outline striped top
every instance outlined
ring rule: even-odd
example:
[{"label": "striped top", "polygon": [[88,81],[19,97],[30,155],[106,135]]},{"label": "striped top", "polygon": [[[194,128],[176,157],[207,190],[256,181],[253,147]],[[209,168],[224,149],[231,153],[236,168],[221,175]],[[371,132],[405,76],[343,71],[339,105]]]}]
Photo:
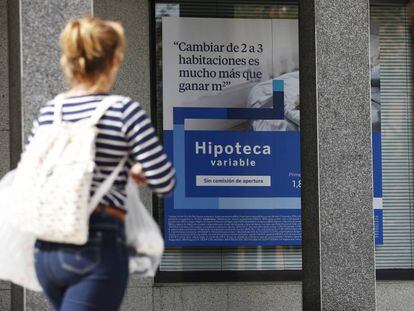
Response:
[{"label": "striped top", "polygon": [[[125,188],[130,168],[137,162],[141,164],[149,186],[154,192],[160,195],[166,195],[173,190],[175,183],[175,172],[165,153],[145,112],[138,103],[127,97],[120,97],[119,101],[113,103],[97,124],[98,132],[96,143],[95,169],[91,189],[91,197],[105,179],[115,168],[123,158],[128,157],[128,161],[110,190],[100,202],[123,210],[126,194]],[[86,95],[63,98],[62,115],[63,121],[75,122],[91,117],[97,106],[108,94]],[[38,119],[34,123],[33,136],[39,126],[45,126],[53,124],[54,104],[52,100],[41,108]]]}]

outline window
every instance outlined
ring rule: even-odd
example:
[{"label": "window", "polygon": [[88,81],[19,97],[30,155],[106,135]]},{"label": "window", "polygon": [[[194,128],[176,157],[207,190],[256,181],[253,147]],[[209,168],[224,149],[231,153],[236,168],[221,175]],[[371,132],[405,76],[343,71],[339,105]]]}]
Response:
[{"label": "window", "polygon": [[379,82],[374,69],[372,76],[372,84],[378,86],[373,88],[378,90],[380,80],[380,95],[373,92],[372,99],[380,102],[381,112],[382,158],[383,219],[383,244],[376,247],[376,259],[377,269],[394,269],[398,268],[413,269],[413,263],[413,181],[413,109],[411,93],[411,51],[407,9],[405,5],[397,5],[393,6],[372,6],[371,11],[371,30],[373,34],[371,40],[371,59],[372,69],[380,65]]},{"label": "window", "polygon": [[[412,205],[413,182],[412,171],[412,107],[410,93],[411,65],[410,46],[406,5],[400,4],[382,6],[373,4],[371,8],[371,53],[372,115],[374,139],[374,159],[377,155],[374,182],[375,193],[374,206],[383,210],[376,210],[376,231],[377,237],[376,260],[378,269],[412,268],[413,254],[412,235],[413,228]],[[277,31],[283,48],[274,48],[270,72],[262,71],[274,80],[280,79],[285,81],[285,86],[289,87],[286,76],[298,71],[298,4],[294,1],[229,1],[176,1],[166,2],[156,1],[152,3],[152,38],[153,42],[152,79],[153,119],[162,137],[165,117],[163,97],[167,91],[164,78],[166,53],[163,49],[163,17],[198,18],[209,18],[211,23],[221,20],[252,20],[279,23],[276,29],[272,27],[270,31]],[[160,268],[158,281],[253,280],[300,279],[301,261],[301,249],[299,245],[253,246],[202,246],[167,246]],[[262,129],[273,124],[267,120],[255,121],[238,120],[231,130],[237,131],[248,125]],[[155,213],[164,231],[169,229],[164,220],[164,201],[158,199]],[[297,110],[297,114],[291,113],[289,123],[284,125],[286,131],[298,131],[299,108],[294,108],[290,111]],[[208,120],[209,124],[220,127],[225,123],[219,120]],[[184,126],[191,128],[195,124],[187,120]],[[299,180],[292,179],[293,186],[298,186]],[[197,126],[205,127],[202,122],[198,122]],[[253,96],[251,91],[245,97]],[[280,130],[279,122],[276,131]],[[210,96],[209,105],[213,101]]]}]

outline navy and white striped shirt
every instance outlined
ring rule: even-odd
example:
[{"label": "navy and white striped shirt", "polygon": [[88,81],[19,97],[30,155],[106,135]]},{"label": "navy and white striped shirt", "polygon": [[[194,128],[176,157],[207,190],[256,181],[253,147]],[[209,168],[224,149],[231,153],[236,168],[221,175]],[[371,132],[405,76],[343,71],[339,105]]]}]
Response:
[{"label": "navy and white striped shirt", "polygon": [[[97,124],[98,132],[96,143],[95,169],[91,191],[91,196],[100,185],[111,173],[122,159],[128,156],[128,161],[109,192],[104,197],[101,203],[110,205],[123,210],[126,193],[125,188],[129,172],[133,164],[137,162],[141,164],[149,186],[154,192],[160,195],[168,194],[173,190],[175,183],[175,172],[165,153],[145,112],[138,103],[125,96],[118,101],[112,104]],[[89,95],[68,97],[63,99],[62,116],[64,121],[74,122],[91,117],[96,107],[108,94]],[[54,104],[52,100],[41,109],[39,116],[34,125],[33,134],[34,136],[38,127],[53,124]]]}]

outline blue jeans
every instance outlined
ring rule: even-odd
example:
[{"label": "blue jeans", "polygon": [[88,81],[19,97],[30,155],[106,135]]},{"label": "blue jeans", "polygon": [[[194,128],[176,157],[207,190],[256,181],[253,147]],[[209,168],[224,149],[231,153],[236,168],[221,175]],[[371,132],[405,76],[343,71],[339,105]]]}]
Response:
[{"label": "blue jeans", "polygon": [[125,242],[124,224],[121,220],[106,214],[92,214],[90,222],[90,232],[88,242],[81,246],[40,241],[36,241],[35,258],[35,266],[38,279],[48,299],[57,310],[66,311],[84,311],[88,310],[111,311],[119,309],[127,286],[128,276],[128,252]]}]

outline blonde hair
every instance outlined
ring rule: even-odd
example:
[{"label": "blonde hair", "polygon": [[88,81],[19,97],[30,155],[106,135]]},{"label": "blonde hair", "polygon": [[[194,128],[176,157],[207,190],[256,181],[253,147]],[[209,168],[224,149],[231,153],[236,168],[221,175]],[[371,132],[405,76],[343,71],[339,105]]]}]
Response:
[{"label": "blonde hair", "polygon": [[62,32],[60,38],[60,43],[62,50],[62,54],[60,62],[64,72],[71,83],[87,82],[91,83],[95,83],[102,74],[106,74],[116,64],[121,64],[123,60],[125,47],[125,40],[124,29],[120,23],[112,21],[105,21],[95,17],[87,17],[69,21]]}]

